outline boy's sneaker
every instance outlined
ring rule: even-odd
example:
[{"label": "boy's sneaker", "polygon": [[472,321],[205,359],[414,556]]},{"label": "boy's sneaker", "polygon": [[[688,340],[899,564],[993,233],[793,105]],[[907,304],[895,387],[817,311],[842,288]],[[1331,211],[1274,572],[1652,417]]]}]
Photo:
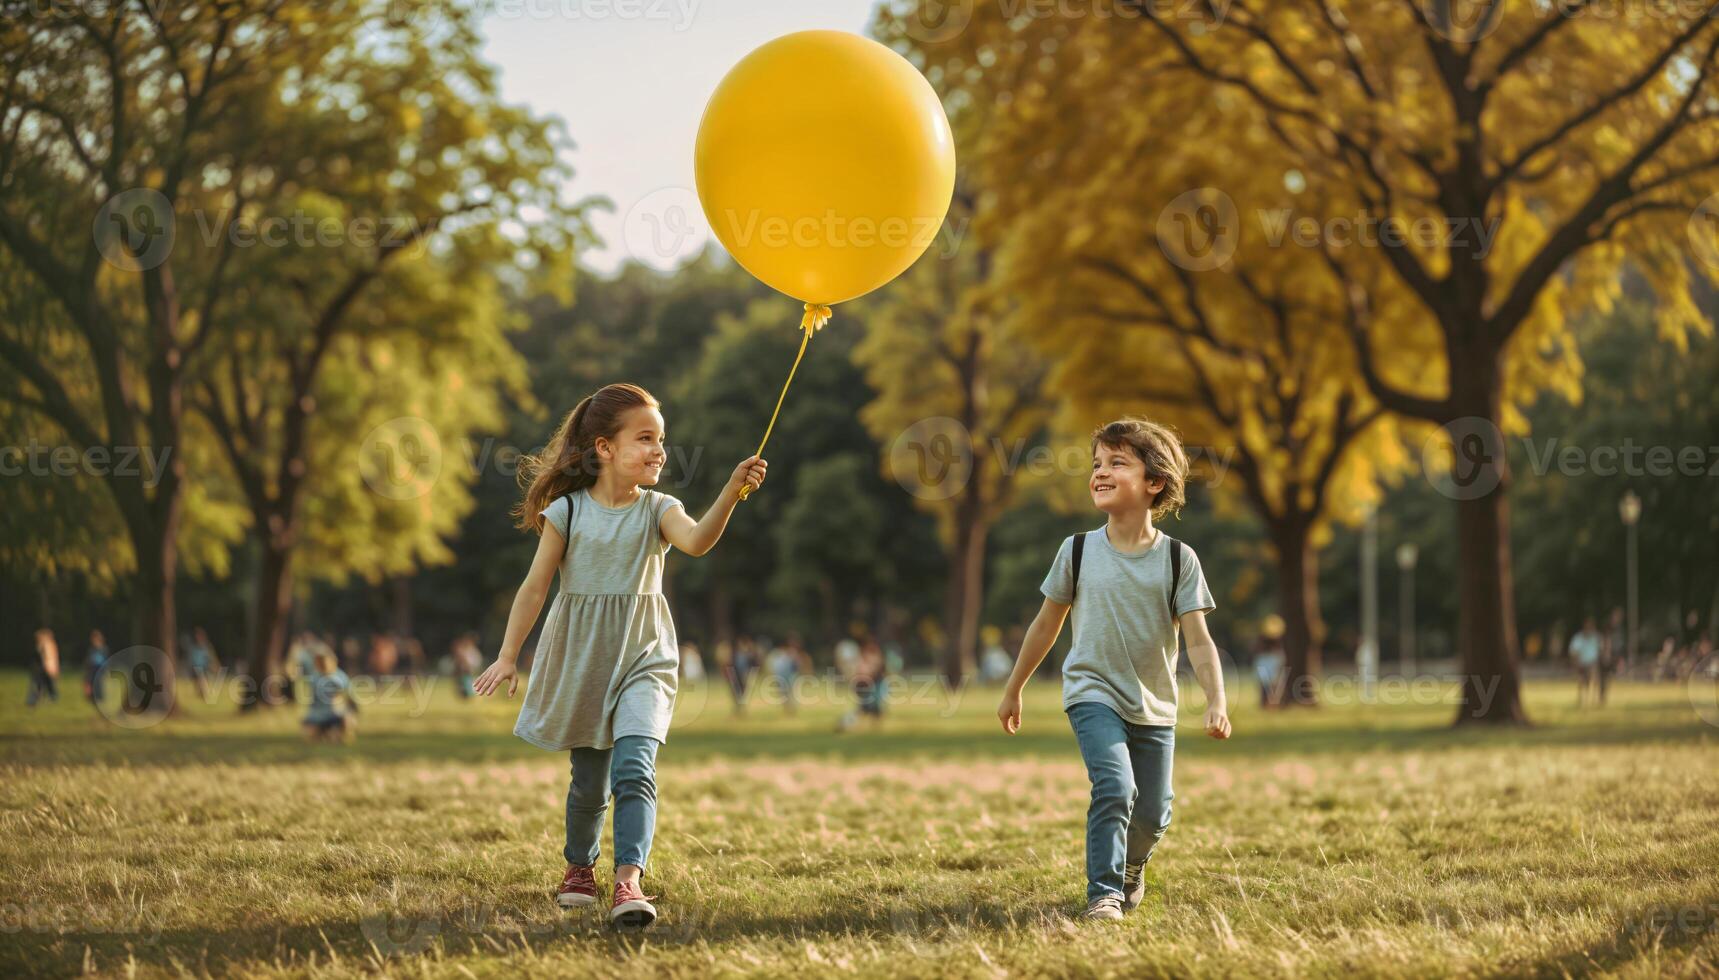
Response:
[{"label": "boy's sneaker", "polygon": [[1122,906],[1125,911],[1131,911],[1138,907],[1144,898],[1145,890],[1144,872],[1147,862],[1143,861],[1136,864],[1130,863],[1125,865],[1125,871]]},{"label": "boy's sneaker", "polygon": [[556,895],[558,904],[563,907],[584,907],[594,904],[597,900],[593,868],[589,866],[569,865]]},{"label": "boy's sneaker", "polygon": [[1122,900],[1114,895],[1105,895],[1090,901],[1084,917],[1089,920],[1118,920],[1123,917]]},{"label": "boy's sneaker", "polygon": [[609,918],[611,925],[617,929],[638,930],[646,928],[656,920],[657,914],[650,897],[644,895],[637,882],[618,881],[615,886],[613,903]]}]

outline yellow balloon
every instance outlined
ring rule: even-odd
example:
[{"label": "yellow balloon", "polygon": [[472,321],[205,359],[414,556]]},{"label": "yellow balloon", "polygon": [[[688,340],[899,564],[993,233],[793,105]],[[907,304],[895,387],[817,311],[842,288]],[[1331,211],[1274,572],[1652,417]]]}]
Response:
[{"label": "yellow balloon", "polygon": [[809,304],[833,305],[875,290],[906,270],[935,239],[951,200],[955,174],[954,146],[947,118],[932,86],[905,58],[874,40],[840,31],[804,31],[777,38],[752,51],[723,78],[707,104],[696,139],[695,166],[698,195],[713,233],[745,270],[779,291]]}]

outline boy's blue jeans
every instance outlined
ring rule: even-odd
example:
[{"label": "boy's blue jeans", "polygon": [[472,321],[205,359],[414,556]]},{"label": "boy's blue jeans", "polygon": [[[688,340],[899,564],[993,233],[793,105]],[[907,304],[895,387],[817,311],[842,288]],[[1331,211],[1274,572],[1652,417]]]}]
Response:
[{"label": "boy's blue jeans", "polygon": [[656,811],[655,758],[660,742],[647,736],[625,736],[616,740],[612,749],[578,748],[571,750],[571,781],[567,798],[565,859],[569,864],[594,865],[599,855],[603,820],[611,790],[615,800],[614,835],[615,865],[645,866],[653,839]]},{"label": "boy's blue jeans", "polygon": [[1072,705],[1067,710],[1092,786],[1086,831],[1086,869],[1089,901],[1107,895],[1122,896],[1125,863],[1147,862],[1171,821],[1171,779],[1175,730],[1173,726],[1147,726],[1126,722],[1108,705],[1085,702]]}]

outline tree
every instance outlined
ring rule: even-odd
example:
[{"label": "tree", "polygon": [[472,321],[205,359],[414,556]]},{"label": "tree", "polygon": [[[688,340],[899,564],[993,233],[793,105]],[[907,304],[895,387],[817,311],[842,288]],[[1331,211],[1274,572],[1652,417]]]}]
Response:
[{"label": "tree", "polygon": [[[936,515],[950,561],[949,585],[945,594],[943,671],[947,684],[958,685],[975,664],[983,607],[986,542],[991,527],[1013,502],[1023,468],[1020,456],[1044,429],[1049,415],[1045,368],[1008,329],[1011,309],[1000,284],[993,252],[975,241],[945,253],[940,240],[889,288],[868,320],[865,338],[854,354],[876,396],[860,414],[869,432],[884,451],[889,472],[914,495],[916,505]],[[949,219],[958,225],[971,219],[975,201],[959,188]]]},{"label": "tree", "polygon": [[[172,653],[175,628],[176,549],[189,481],[181,451],[189,396],[226,452],[264,545],[252,669],[261,678],[278,655],[292,579],[289,561],[308,469],[319,372],[343,330],[376,330],[378,314],[401,318],[386,326],[456,337],[462,326],[423,322],[425,316],[493,315],[494,266],[522,255],[540,267],[555,262],[582,228],[548,188],[562,173],[549,126],[498,103],[492,71],[478,60],[471,18],[451,9],[435,45],[388,17],[389,4],[320,5],[256,1],[174,7],[124,3],[5,23],[5,99],[0,102],[1,242],[62,310],[67,334],[95,381],[85,387],[62,364],[67,341],[0,329],[0,349],[29,406],[53,418],[74,446],[137,445],[171,454],[160,482],[107,479],[135,551],[143,640]],[[534,208],[543,218],[512,239],[499,230]],[[414,250],[419,272],[399,279],[390,274]],[[382,306],[375,293],[416,285],[393,296]]]},{"label": "tree", "polygon": [[[1007,47],[975,35],[989,70],[979,74],[961,69],[976,56],[972,48],[934,45],[921,54],[951,100],[987,117],[969,160],[970,179],[988,190],[989,225],[1004,259],[999,277],[1020,300],[1011,334],[1033,343],[1054,366],[1049,386],[1063,406],[1063,428],[1081,432],[1099,421],[1144,410],[1176,426],[1192,451],[1196,477],[1235,491],[1260,517],[1274,555],[1291,700],[1312,704],[1325,629],[1319,607],[1317,543],[1331,514],[1357,518],[1377,495],[1373,479],[1408,462],[1359,377],[1339,329],[1341,301],[1328,289],[1308,288],[1286,255],[1266,251],[1243,272],[1213,260],[1239,243],[1214,238],[1203,228],[1138,220],[1162,207],[1156,197],[1166,186],[1195,186],[1246,135],[1212,131],[1213,122],[1183,112],[1144,128],[1131,113],[1110,111],[1113,94],[1096,78],[1081,78],[1055,95],[1060,125],[1046,125],[1037,107],[1022,107],[1012,87],[1045,45],[1086,37],[1057,22],[1042,22]],[[1266,172],[1247,188],[1231,187],[1243,206],[1267,200],[1282,187]],[[1151,180],[1127,179],[1117,171],[1119,160],[1157,160]],[[1215,205],[1197,196],[1185,202],[1189,215]]]},{"label": "tree", "polygon": [[[1566,326],[1571,311],[1611,304],[1626,263],[1650,281],[1659,301],[1658,331],[1669,338],[1708,328],[1695,312],[1682,226],[1703,197],[1698,181],[1718,165],[1711,73],[1719,36],[1712,9],[1588,5],[1288,3],[1212,5],[1203,17],[1176,17],[1164,6],[1125,0],[1126,25],[988,18],[959,43],[1001,48],[1054,28],[1050,49],[1014,62],[1017,128],[992,137],[1000,152],[1018,152],[1030,126],[1077,125],[1059,112],[1061,95],[1098,76],[1108,81],[1115,109],[1148,128],[1191,108],[1223,138],[1246,133],[1201,181],[1223,192],[1281,180],[1294,217],[1312,219],[1315,241],[1293,248],[1300,281],[1330,290],[1342,304],[1341,323],[1368,394],[1393,414],[1439,427],[1465,450],[1456,503],[1461,576],[1458,644],[1465,680],[1457,722],[1522,722],[1507,509],[1510,475],[1499,432],[1518,423],[1520,406],[1544,388],[1573,395],[1580,361]],[[1158,167],[1119,157],[1106,175],[1153,182]],[[1167,205],[1188,187],[1164,186],[1158,198]],[[1381,236],[1372,243],[1347,234],[1356,227]],[[1237,254],[1249,273],[1257,251]]]},{"label": "tree", "polygon": [[1610,315],[1584,317],[1573,326],[1586,356],[1580,405],[1547,398],[1530,410],[1536,436],[1512,442],[1512,464],[1523,474],[1518,489],[1522,515],[1515,532],[1522,575],[1538,587],[1522,599],[1524,631],[1552,628],[1561,619],[1567,636],[1584,612],[1599,616],[1625,603],[1625,532],[1617,507],[1624,492],[1635,491],[1644,506],[1637,526],[1642,624],[1637,654],[1651,654],[1668,632],[1686,642],[1709,625],[1719,599],[1719,495],[1714,495],[1710,471],[1717,461],[1710,447],[1719,424],[1719,338],[1692,338],[1687,345],[1641,345],[1640,338],[1652,329],[1653,311],[1648,297],[1626,297]]},{"label": "tree", "polygon": [[[337,63],[338,70],[301,76],[268,117],[248,119],[247,156],[221,160],[226,180],[198,188],[198,197],[228,232],[208,258],[225,272],[225,289],[209,307],[220,339],[208,346],[208,369],[195,387],[194,406],[209,422],[245,495],[261,545],[249,667],[253,677],[270,676],[281,666],[308,493],[363,489],[358,476],[376,477],[377,459],[359,459],[356,435],[392,424],[370,451],[396,454],[402,441],[452,455],[481,422],[500,424],[492,390],[500,384],[524,391],[523,365],[501,335],[521,319],[508,309],[506,272],[523,255],[540,279],[570,280],[570,250],[586,237],[582,207],[562,205],[556,187],[566,176],[553,126],[497,100],[493,72],[476,54],[477,40],[464,21],[453,21],[450,35],[431,48],[407,37],[403,57],[367,57],[337,48],[302,52],[306,63]],[[447,500],[420,486],[400,495],[379,489],[376,502],[393,517],[322,528],[323,557],[356,557],[365,528],[387,529],[390,543],[370,561],[313,565],[325,576],[408,572],[416,555],[442,552],[437,541],[414,541],[413,531],[450,530],[468,501],[462,488]],[[462,399],[438,412],[410,375],[415,371]],[[466,486],[451,458],[433,482],[444,491]],[[333,403],[354,411],[316,424],[323,405]],[[332,392],[324,377],[338,358],[344,361]],[[339,105],[367,107],[356,122]],[[280,215],[292,215],[294,228],[280,228]]]},{"label": "tree", "polygon": [[[165,23],[150,7],[116,4],[99,15],[79,8],[41,17],[8,18],[0,28],[4,91],[0,96],[0,242],[63,314],[53,337],[6,327],[0,334],[0,351],[10,374],[3,389],[13,401],[54,419],[74,449],[164,453],[169,461],[153,486],[138,477],[114,476],[104,481],[125,524],[136,560],[139,638],[171,654],[174,649],[177,538],[183,516],[185,468],[177,449],[182,438],[184,373],[209,333],[186,307],[174,265],[160,253],[171,250],[174,200],[186,184],[202,178],[190,157],[211,118],[241,110],[249,79],[274,73],[265,54],[290,34],[291,25],[261,11],[225,24],[208,9]],[[234,28],[257,40],[242,57],[227,42]],[[87,364],[88,385],[62,367],[67,359]]]},{"label": "tree", "polygon": [[816,604],[820,638],[829,643],[841,636],[854,596],[875,595],[888,578],[883,548],[886,514],[872,453],[852,452],[804,462],[776,529],[777,563],[770,585],[771,594],[790,609]]},{"label": "tree", "polygon": [[[819,493],[836,461],[876,451],[855,415],[871,394],[850,358],[863,321],[852,315],[827,325],[810,344],[763,455],[772,462],[769,482],[735,510],[721,547],[675,571],[679,596],[703,599],[712,640],[729,640],[737,628],[755,627],[762,617],[752,598],[774,583],[778,595],[795,596],[808,568],[823,568],[830,576],[831,601],[880,594],[885,563],[838,553],[848,538],[825,539],[814,534],[824,521],[837,520],[851,527],[869,521],[886,527],[895,514],[876,517],[872,506],[855,495],[842,494],[801,503],[802,495]],[[740,460],[754,453],[796,349],[797,311],[781,298],[753,301],[740,316],[720,316],[696,368],[670,389],[664,411],[672,460],[659,488],[679,496],[697,518]],[[874,475],[866,488],[881,497],[881,483]],[[827,511],[814,517],[808,506]]]}]

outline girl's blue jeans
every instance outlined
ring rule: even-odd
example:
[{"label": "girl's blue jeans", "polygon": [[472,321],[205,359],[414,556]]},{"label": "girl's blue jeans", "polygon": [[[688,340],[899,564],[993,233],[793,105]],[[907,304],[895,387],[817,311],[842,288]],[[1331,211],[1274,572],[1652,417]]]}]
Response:
[{"label": "girl's blue jeans", "polygon": [[616,740],[612,749],[580,748],[571,749],[571,781],[567,798],[565,860],[570,864],[593,866],[599,857],[603,820],[611,791],[615,801],[614,830],[615,866],[632,865],[644,868],[651,848],[656,814],[655,758],[660,742],[647,736],[625,736]]},{"label": "girl's blue jeans", "polygon": [[1173,726],[1147,726],[1126,722],[1108,705],[1084,702],[1072,705],[1067,710],[1092,785],[1086,832],[1086,869],[1089,901],[1107,895],[1122,896],[1125,863],[1147,862],[1171,821],[1171,779],[1175,730]]}]

